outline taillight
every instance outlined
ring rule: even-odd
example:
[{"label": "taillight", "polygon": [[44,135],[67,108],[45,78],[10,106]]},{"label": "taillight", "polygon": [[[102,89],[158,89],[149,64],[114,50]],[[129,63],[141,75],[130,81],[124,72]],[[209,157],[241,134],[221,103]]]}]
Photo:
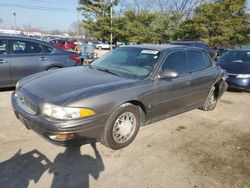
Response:
[{"label": "taillight", "polygon": [[81,60],[79,56],[69,56],[71,59],[78,63],[81,63]]}]

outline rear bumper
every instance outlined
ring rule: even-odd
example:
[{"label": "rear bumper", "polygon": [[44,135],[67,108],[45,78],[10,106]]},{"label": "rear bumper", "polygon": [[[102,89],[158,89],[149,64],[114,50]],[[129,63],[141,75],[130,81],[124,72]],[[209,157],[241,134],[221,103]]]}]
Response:
[{"label": "rear bumper", "polygon": [[[17,118],[21,121],[23,125],[25,125],[27,129],[31,129],[32,130],[50,142],[54,144],[66,146],[71,145],[76,145],[89,143],[95,141],[99,141],[102,135],[105,123],[106,123],[107,115],[95,117],[88,118],[79,120],[69,121],[61,121],[53,120],[49,119],[42,115],[31,115],[25,111],[19,106],[14,93],[12,95],[12,106],[15,114]],[[69,139],[56,139],[54,136],[58,134],[71,134],[75,136]]]},{"label": "rear bumper", "polygon": [[238,78],[231,76],[226,80],[229,86],[229,88],[242,90],[246,90],[249,91],[250,89],[250,78]]}]

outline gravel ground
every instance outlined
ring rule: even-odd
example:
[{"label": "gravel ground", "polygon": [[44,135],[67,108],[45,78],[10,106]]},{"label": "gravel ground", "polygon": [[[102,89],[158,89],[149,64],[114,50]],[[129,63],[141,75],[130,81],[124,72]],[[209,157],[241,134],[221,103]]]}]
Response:
[{"label": "gravel ground", "polygon": [[215,110],[211,112],[206,112],[195,110],[141,128],[135,140],[130,146],[118,151],[111,150],[98,143],[96,147],[89,145],[85,145],[79,148],[67,148],[52,145],[31,131],[27,130],[15,117],[12,111],[10,101],[11,91],[2,91],[0,95],[0,118],[1,122],[0,145],[0,187],[10,188],[15,187],[19,188],[26,187],[79,187],[86,188],[90,187],[99,188],[141,188],[153,187],[160,188],[225,188],[250,188],[250,121],[249,117],[250,107],[250,93],[229,92],[225,94]]}]

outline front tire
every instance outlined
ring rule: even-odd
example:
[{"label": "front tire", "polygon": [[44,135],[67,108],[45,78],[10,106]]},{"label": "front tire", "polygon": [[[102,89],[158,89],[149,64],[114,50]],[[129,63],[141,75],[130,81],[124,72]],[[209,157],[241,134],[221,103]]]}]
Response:
[{"label": "front tire", "polygon": [[119,107],[112,113],[107,122],[107,125],[105,126],[103,135],[101,141],[102,144],[112,149],[113,149],[117,150],[127,146],[133,141],[137,134],[141,123],[140,120],[140,112],[138,107],[133,105],[130,103],[125,103]]},{"label": "front tire", "polygon": [[205,111],[210,111],[214,110],[218,101],[218,98],[215,94],[216,89],[215,86],[212,86],[212,87],[208,96],[206,102],[203,107],[200,108]]}]

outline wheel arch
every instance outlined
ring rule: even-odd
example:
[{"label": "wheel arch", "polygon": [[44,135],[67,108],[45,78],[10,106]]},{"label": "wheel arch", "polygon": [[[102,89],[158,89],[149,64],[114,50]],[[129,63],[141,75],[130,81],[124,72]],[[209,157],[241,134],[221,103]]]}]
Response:
[{"label": "wheel arch", "polygon": [[227,90],[228,86],[225,80],[221,79],[219,81],[214,84],[215,88],[215,97],[218,99],[223,95],[226,90]]},{"label": "wheel arch", "polygon": [[54,66],[50,66],[46,67],[45,71],[46,71],[52,68],[64,68],[61,66],[56,65]]},{"label": "wheel arch", "polygon": [[130,103],[138,107],[139,107],[141,122],[141,126],[145,125],[147,118],[147,111],[144,104],[140,101],[138,100],[129,100],[131,101],[127,101],[122,104],[129,103]]}]

